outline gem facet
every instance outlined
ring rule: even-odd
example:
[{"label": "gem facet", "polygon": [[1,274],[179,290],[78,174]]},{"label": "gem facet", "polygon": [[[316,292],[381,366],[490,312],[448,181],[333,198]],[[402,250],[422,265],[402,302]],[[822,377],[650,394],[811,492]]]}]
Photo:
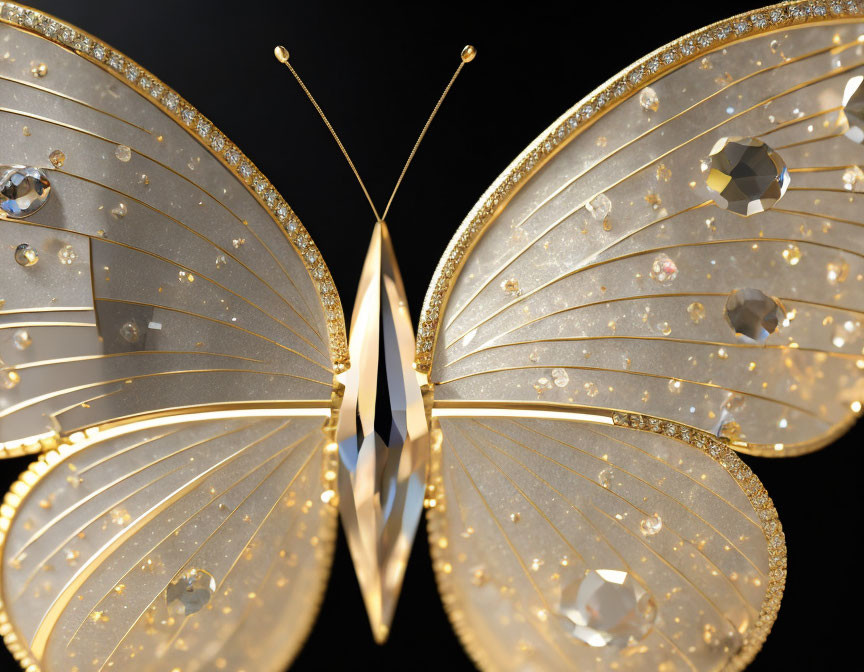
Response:
[{"label": "gem facet", "polygon": [[[346,388],[337,428],[340,461],[339,504],[343,525],[374,635],[379,642],[386,641],[423,505],[427,464],[429,457],[428,430],[422,395],[413,367],[415,341],[407,299],[386,225],[380,221],[375,227],[363,269],[352,319],[349,345],[352,367],[339,377]],[[379,394],[389,396],[390,418],[376,417],[376,404]],[[379,391],[379,357],[384,359],[387,389]],[[385,442],[376,429],[376,425],[389,429],[389,440]]]},{"label": "gem facet", "polygon": [[572,623],[572,636],[591,646],[622,648],[644,639],[651,631],[657,615],[657,608],[653,597],[626,571],[600,569],[590,571],[580,580],[571,582],[562,590],[559,608],[559,612]]},{"label": "gem facet", "polygon": [[586,207],[596,221],[604,221],[610,214],[612,207],[611,201],[606,195],[601,193],[591,200],[586,206]]},{"label": "gem facet", "polygon": [[28,166],[1,166],[0,171],[0,209],[12,217],[20,218],[29,216],[34,213],[46,203],[51,189],[49,180],[43,171],[37,168]]},{"label": "gem facet", "polygon": [[860,144],[864,144],[864,76],[858,75],[849,80],[846,85],[842,102],[846,119],[848,123],[848,129],[844,135],[852,141]]},{"label": "gem facet", "polygon": [[165,592],[166,600],[169,610],[180,616],[188,616],[198,612],[209,602],[216,589],[216,582],[214,576],[202,569],[192,569],[187,573],[180,576],[177,581],[170,583]]},{"label": "gem facet", "polygon": [[765,294],[758,289],[750,288],[745,288],[732,291],[727,300],[724,313],[726,320],[735,332],[738,339],[745,342],[762,344],[771,334],[775,332],[785,316],[785,310],[778,300]]},{"label": "gem facet", "polygon": [[714,200],[717,206],[743,216],[749,216],[766,210],[773,206],[785,193],[790,181],[789,174],[785,162],[772,148],[760,140],[750,137],[725,137],[716,142],[710,153],[710,167],[707,179],[707,187],[715,193]]}]

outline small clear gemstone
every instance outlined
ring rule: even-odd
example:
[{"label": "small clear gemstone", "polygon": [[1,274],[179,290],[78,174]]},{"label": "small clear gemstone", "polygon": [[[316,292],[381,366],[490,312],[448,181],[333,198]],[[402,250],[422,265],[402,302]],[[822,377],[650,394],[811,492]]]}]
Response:
[{"label": "small clear gemstone", "polygon": [[0,171],[0,208],[9,216],[19,218],[28,216],[36,212],[47,202],[51,189],[50,183],[44,172],[38,168],[27,166],[1,166]]},{"label": "small clear gemstone", "polygon": [[24,243],[17,246],[14,255],[15,260],[21,267],[31,267],[38,263],[39,257],[38,251],[29,244]]},{"label": "small clear gemstone", "polygon": [[138,342],[141,335],[140,330],[137,324],[133,319],[123,324],[120,329],[120,336],[128,343],[133,344]]},{"label": "small clear gemstone", "polygon": [[209,572],[199,569],[192,569],[185,574],[180,576],[177,581],[170,583],[165,592],[166,601],[169,611],[179,616],[189,616],[196,613],[206,606],[216,590],[216,580]]},{"label": "small clear gemstone", "polygon": [[739,340],[745,342],[763,344],[768,337],[777,330],[785,315],[785,310],[778,300],[765,294],[756,288],[745,288],[732,291],[726,302],[724,313],[727,323],[731,326]]},{"label": "small clear gemstone", "polygon": [[611,201],[605,194],[601,193],[595,197],[586,205],[586,209],[590,212],[593,218],[597,221],[604,221],[609,215],[611,213],[612,205]]},{"label": "small clear gemstone", "polygon": [[743,216],[749,216],[771,208],[785,193],[790,180],[785,162],[772,148],[760,140],[749,137],[723,137],[715,144],[710,153],[710,171],[707,177],[708,188],[715,193],[714,200],[717,206]]},{"label": "small clear gemstone", "polygon": [[114,153],[116,158],[122,162],[129,162],[131,158],[132,153],[131,148],[125,145],[116,145]]},{"label": "small clear gemstone", "polygon": [[845,87],[842,101],[845,115],[848,124],[848,129],[845,133],[846,137],[859,144],[864,144],[864,75],[858,75],[849,79]]},{"label": "small clear gemstone", "polygon": [[29,333],[26,329],[20,329],[15,331],[13,338],[13,342],[18,350],[25,350],[33,343]]},{"label": "small clear gemstone", "polygon": [[552,370],[551,374],[554,385],[558,387],[562,388],[567,386],[569,382],[569,376],[566,370],[562,368],[557,368]]},{"label": "small clear gemstone", "polygon": [[653,536],[659,533],[662,529],[662,520],[659,514],[655,513],[654,514],[645,518],[640,521],[640,531],[645,536]]},{"label": "small clear gemstone", "polygon": [[666,284],[670,283],[676,279],[678,274],[678,269],[676,264],[671,258],[666,255],[659,255],[653,260],[651,268],[650,277],[657,282],[661,284]]},{"label": "small clear gemstone", "polygon": [[10,390],[16,387],[20,381],[20,376],[14,368],[8,367],[0,369],[0,385],[5,389]]},{"label": "small clear gemstone", "polygon": [[659,107],[659,98],[655,90],[650,87],[645,87],[641,92],[639,98],[639,103],[643,110],[648,111],[657,111]]},{"label": "small clear gemstone", "polygon": [[657,615],[657,606],[652,596],[627,571],[601,569],[589,571],[585,576],[566,585],[562,590],[558,612],[572,623],[572,636],[593,647],[604,647],[621,648],[637,643],[650,634]]},{"label": "small clear gemstone", "polygon": [[111,209],[110,214],[116,219],[121,219],[126,216],[127,212],[127,206],[121,202]]},{"label": "small clear gemstone", "polygon": [[706,313],[704,305],[700,302],[696,301],[688,305],[687,310],[691,320],[694,324],[698,324],[705,317]]}]

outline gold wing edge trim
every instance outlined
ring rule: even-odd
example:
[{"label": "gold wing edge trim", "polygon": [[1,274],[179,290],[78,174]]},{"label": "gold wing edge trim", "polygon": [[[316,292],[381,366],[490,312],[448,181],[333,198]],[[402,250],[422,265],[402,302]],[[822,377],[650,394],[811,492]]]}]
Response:
[{"label": "gold wing edge trim", "polygon": [[795,0],[750,11],[711,24],[664,45],[621,71],[586,96],[557,119],[520,153],[484,193],[465,218],[450,241],[436,269],[426,295],[418,324],[416,353],[414,367],[421,374],[429,374],[440,324],[450,292],[464,261],[473,247],[519,189],[570,141],[608,112],[659,78],[728,44],[794,26],[831,21],[840,22],[864,18],[864,0]]},{"label": "gold wing edge trim", "polygon": [[[749,665],[761,649],[777,617],[784,590],[787,572],[787,552],[783,530],[774,504],[758,477],[724,441],[706,432],[663,419],[636,413],[616,413],[611,413],[612,424],[638,431],[658,433],[687,444],[703,452],[729,472],[757,513],[768,546],[769,560],[769,578],[758,618],[746,631],[742,647],[720,672],[739,672]],[[482,649],[476,642],[460,606],[458,595],[444,566],[447,562],[445,555],[447,533],[444,515],[447,493],[443,491],[442,460],[443,433],[437,419],[433,419],[430,434],[432,453],[426,502],[428,537],[439,593],[449,619],[465,650],[480,670],[490,671],[494,669]],[[573,421],[582,421],[574,417]]]},{"label": "gold wing edge trim", "polygon": [[[3,572],[3,560],[7,535],[16,514],[25,500],[44,477],[66,459],[93,445],[129,433],[121,430],[112,432],[82,432],[76,442],[56,443],[30,463],[6,493],[0,505],[0,580]],[[317,614],[323,601],[333,561],[338,525],[338,499],[335,494],[338,469],[338,446],[335,442],[337,410],[332,411],[322,427],[322,433],[324,438],[322,450],[321,497],[331,518],[326,528],[326,535],[319,535],[320,542],[326,550],[327,564],[321,567],[319,585],[316,590],[316,600],[313,608]],[[33,657],[28,644],[15,628],[6,609],[1,579],[0,582],[0,636],[11,654],[25,672],[42,672],[38,661]],[[196,413],[187,416],[174,416],[169,419],[170,424],[179,424],[218,419],[229,419],[239,417],[264,418],[278,416],[283,409],[270,409],[270,412],[240,411],[233,413],[218,412],[214,414]],[[299,641],[305,642],[316,621],[313,617]],[[146,429],[160,426],[159,422],[148,425],[138,426],[134,429]],[[309,409],[311,415],[322,409]]]},{"label": "gold wing edge trim", "polygon": [[207,118],[173,89],[129,57],[89,33],[42,11],[7,2],[0,2],[0,21],[48,40],[86,59],[125,84],[158,108],[194,138],[240,181],[276,223],[304,265],[318,294],[326,318],[331,358],[337,373],[348,369],[350,365],[344,316],[340,300],[329,270],[312,238],[288,203],[248,157]]}]

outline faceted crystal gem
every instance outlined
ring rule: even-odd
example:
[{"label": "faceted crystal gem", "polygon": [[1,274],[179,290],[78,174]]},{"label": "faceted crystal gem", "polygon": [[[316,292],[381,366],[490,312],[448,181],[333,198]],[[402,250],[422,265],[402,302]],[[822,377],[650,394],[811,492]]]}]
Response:
[{"label": "faceted crystal gem", "polygon": [[844,91],[843,102],[844,113],[848,124],[848,129],[845,133],[846,137],[859,144],[864,144],[864,75],[858,75],[850,79],[847,83]]},{"label": "faceted crystal gem", "polygon": [[[421,390],[413,367],[415,339],[407,304],[407,299],[386,224],[377,222],[363,268],[352,318],[349,346],[352,368],[339,376],[346,390],[337,428],[340,461],[339,486],[339,504],[343,525],[374,635],[379,642],[386,640],[424,502],[426,470],[429,457],[428,429]],[[379,361],[383,357],[386,376],[379,379]],[[379,396],[389,401],[389,413],[379,400]],[[386,441],[376,430],[376,425],[386,432]],[[385,383],[387,389],[378,389],[379,381]]]},{"label": "faceted crystal gem", "polygon": [[749,216],[766,210],[773,206],[785,193],[790,181],[788,170],[784,161],[773,149],[760,140],[750,137],[723,137],[711,149],[708,165],[707,187],[716,194],[713,199],[717,206],[743,216]]},{"label": "faceted crystal gem", "polygon": [[571,635],[591,646],[620,648],[639,642],[650,633],[657,615],[657,608],[653,597],[628,572],[604,569],[590,570],[584,577],[568,584],[562,589],[559,611],[572,625]]},{"label": "faceted crystal gem", "polygon": [[15,261],[21,266],[26,267],[30,267],[38,263],[39,257],[38,251],[29,244],[23,243],[25,244],[18,245],[14,254]]},{"label": "faceted crystal gem", "polygon": [[201,569],[192,569],[185,574],[180,576],[177,581],[170,583],[165,592],[166,600],[169,610],[180,616],[189,616],[201,610],[210,600],[216,589],[216,582],[214,577],[206,571]]},{"label": "faceted crystal gem", "polygon": [[758,289],[750,288],[745,288],[732,291],[726,302],[724,313],[726,320],[735,332],[738,339],[745,342],[762,344],[771,334],[775,332],[785,316],[785,310],[778,300],[765,294]]},{"label": "faceted crystal gem", "polygon": [[28,216],[34,213],[45,204],[49,196],[51,188],[48,178],[43,171],[37,168],[28,166],[1,166],[0,171],[0,208],[9,216],[19,218]]}]

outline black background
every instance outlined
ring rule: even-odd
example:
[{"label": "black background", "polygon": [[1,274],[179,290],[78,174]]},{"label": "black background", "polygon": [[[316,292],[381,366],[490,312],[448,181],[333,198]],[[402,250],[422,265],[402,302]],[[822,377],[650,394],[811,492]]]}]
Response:
[{"label": "black background", "polygon": [[[30,0],[32,4],[98,36],[154,72],[215,122],[269,177],[304,221],[331,269],[348,315],[374,220],[362,194],[323,125],[286,70],[271,56],[274,44],[286,44],[296,66],[336,127],[381,208],[425,119],[457,63],[463,44],[476,44],[480,55],[463,72],[421,149],[388,217],[415,321],[436,264],[459,223],[492,180],[545,127],[589,91],[644,54],[685,33],[754,6],[743,3],[522,3],[518,6],[471,4],[378,5],[366,2],[265,2],[211,1]],[[845,611],[860,612],[862,562],[855,550],[862,498],[856,489],[861,467],[861,425],[841,440],[815,455],[786,460],[746,459],[772,494],[786,529],[789,552],[789,583],[775,630],[749,670],[846,670],[845,656],[859,649],[860,624]],[[424,529],[420,529],[389,642],[381,648],[373,643],[344,540],[340,539],[328,591],[316,627],[292,669],[473,670],[454,635],[436,593]],[[26,458],[0,464],[4,482],[10,482],[26,465]],[[5,652],[0,652],[0,666],[17,667]]]}]

